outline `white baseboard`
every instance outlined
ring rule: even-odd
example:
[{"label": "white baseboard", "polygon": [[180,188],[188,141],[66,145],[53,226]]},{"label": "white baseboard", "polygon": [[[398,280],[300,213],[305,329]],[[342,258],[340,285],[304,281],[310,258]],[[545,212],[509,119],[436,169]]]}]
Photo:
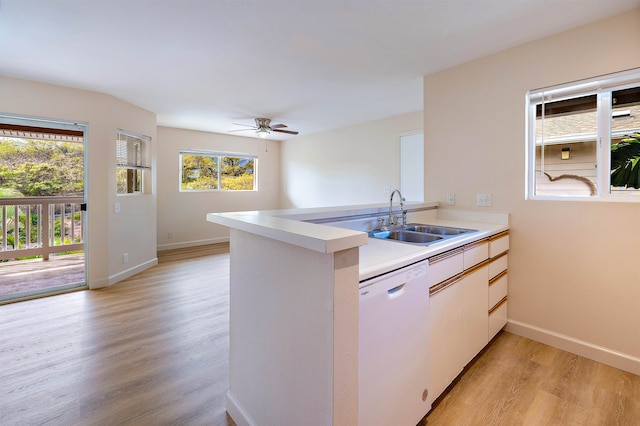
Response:
[{"label": "white baseboard", "polygon": [[227,406],[226,410],[231,417],[238,426],[256,426],[256,424],[230,391],[227,391],[226,398]]},{"label": "white baseboard", "polygon": [[218,237],[220,238],[215,238],[199,240],[168,244],[157,245],[157,251],[162,251],[176,249],[206,245],[220,243],[229,242],[229,237]]},{"label": "white baseboard", "polygon": [[510,319],[505,328],[506,331],[540,342],[611,366],[640,376],[640,358],[597,345],[592,343],[561,334],[545,329]]},{"label": "white baseboard", "polygon": [[109,281],[107,278],[97,279],[91,279],[89,277],[87,282],[89,289],[91,289],[92,290],[109,286]]},{"label": "white baseboard", "polygon": [[109,277],[108,285],[112,285],[125,279],[137,274],[158,264],[158,260],[156,256],[155,258],[143,263],[123,271]]}]

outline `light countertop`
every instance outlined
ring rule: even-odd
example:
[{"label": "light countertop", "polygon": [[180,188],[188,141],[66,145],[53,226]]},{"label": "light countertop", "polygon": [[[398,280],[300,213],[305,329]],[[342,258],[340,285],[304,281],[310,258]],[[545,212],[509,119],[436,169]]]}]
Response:
[{"label": "light countertop", "polygon": [[323,253],[331,253],[359,246],[359,265],[360,281],[365,280],[438,254],[487,237],[508,229],[508,214],[467,211],[447,209],[436,209],[437,203],[408,204],[404,206],[409,209],[408,222],[459,227],[478,230],[478,232],[453,238],[427,246],[421,246],[398,242],[369,238],[366,232],[372,229],[375,219],[362,219],[369,216],[375,217],[388,214],[389,204],[381,204],[361,206],[333,207],[313,209],[301,209],[220,213],[207,213],[208,221]]}]

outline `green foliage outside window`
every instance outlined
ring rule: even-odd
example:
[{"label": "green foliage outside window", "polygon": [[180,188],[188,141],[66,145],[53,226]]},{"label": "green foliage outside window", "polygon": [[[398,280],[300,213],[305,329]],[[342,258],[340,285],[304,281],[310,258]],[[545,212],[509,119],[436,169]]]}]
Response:
[{"label": "green foliage outside window", "polygon": [[[82,196],[84,189],[84,143],[79,143],[0,137],[0,198],[16,198],[46,196]],[[38,233],[42,231],[38,218],[47,213],[40,212],[35,204],[21,205],[6,205],[6,245],[18,249],[23,248],[38,242]],[[53,223],[53,245],[60,245],[63,240],[65,244],[82,242],[81,234],[75,235],[72,242],[68,230],[82,219],[78,211],[72,216],[69,211],[61,211],[57,207]],[[0,210],[0,224],[4,221],[2,208]],[[63,235],[63,220],[65,231]]]},{"label": "green foliage outside window", "polygon": [[186,191],[211,190],[232,191],[251,191],[255,190],[255,159],[250,157],[229,157],[212,154],[192,154],[182,153],[181,190]]},{"label": "green foliage outside window", "polygon": [[633,188],[640,189],[640,131],[624,138],[618,143],[611,145],[611,183],[612,187]]},{"label": "green foliage outside window", "polygon": [[48,141],[12,138],[0,138],[0,197],[14,197],[18,194],[26,196],[82,195],[84,188],[84,147],[82,143]]}]

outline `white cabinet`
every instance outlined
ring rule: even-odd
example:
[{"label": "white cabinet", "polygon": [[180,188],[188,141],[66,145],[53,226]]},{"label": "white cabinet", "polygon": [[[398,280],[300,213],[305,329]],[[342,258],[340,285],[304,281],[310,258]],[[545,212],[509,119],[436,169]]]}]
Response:
[{"label": "white cabinet", "polygon": [[489,281],[488,316],[489,320],[488,325],[489,340],[493,338],[507,323],[508,274],[508,260],[509,236],[508,231],[490,237],[489,242],[489,254],[490,258],[489,269]]},{"label": "white cabinet", "polygon": [[489,311],[489,339],[493,338],[506,324],[508,319],[507,314],[507,302],[506,297],[502,302],[495,306],[493,309]]},{"label": "white cabinet", "polygon": [[456,277],[447,287],[443,287],[436,293],[430,293],[430,348],[429,357],[431,373],[431,378],[429,388],[429,399],[431,403],[436,399],[462,370],[462,366],[455,355],[459,350],[458,337],[456,333],[461,321],[460,311],[455,308],[459,299],[462,297],[456,282],[463,277]]},{"label": "white cabinet", "polygon": [[468,269],[489,258],[489,244],[487,240],[481,240],[476,242],[468,244],[463,246],[464,256],[464,270]]},{"label": "white cabinet", "polygon": [[432,257],[428,259],[429,268],[428,271],[428,283],[430,287],[458,274],[462,272],[464,268],[463,263],[464,261],[463,248],[461,247]]},{"label": "white cabinet", "polygon": [[507,251],[509,248],[509,235],[508,231],[507,231],[494,235],[489,238],[489,258],[495,258],[500,254]]},{"label": "white cabinet", "polygon": [[461,302],[459,307],[462,317],[460,334],[461,348],[461,361],[463,366],[470,362],[484,347],[488,342],[488,335],[486,307],[488,302],[488,296],[486,290],[486,285],[488,278],[488,266],[484,263],[468,271],[465,271],[463,280],[460,283]]},{"label": "white cabinet", "polygon": [[430,313],[430,355],[431,377],[429,389],[429,399],[432,403],[452,382],[469,362],[484,348],[489,341],[507,323],[507,253],[509,246],[508,232],[504,232],[491,237],[433,257],[429,259]]},{"label": "white cabinet", "polygon": [[488,277],[488,265],[484,263],[436,285],[430,288],[430,331],[431,335],[430,348],[431,380],[429,388],[429,397],[431,402],[438,397],[461,371],[466,364],[488,343],[488,332],[487,311],[488,297],[486,289]]},{"label": "white cabinet", "polygon": [[505,270],[499,274],[489,280],[489,291],[488,304],[487,309],[491,309],[507,297],[508,288],[507,271]]},{"label": "white cabinet", "polygon": [[492,279],[502,272],[507,270],[508,260],[508,254],[504,252],[504,254],[496,258],[492,258],[489,267],[489,279]]}]

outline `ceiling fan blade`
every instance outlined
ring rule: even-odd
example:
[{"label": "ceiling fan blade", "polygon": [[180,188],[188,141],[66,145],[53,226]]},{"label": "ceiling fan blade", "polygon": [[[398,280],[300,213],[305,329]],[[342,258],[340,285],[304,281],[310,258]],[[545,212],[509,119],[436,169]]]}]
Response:
[{"label": "ceiling fan blade", "polygon": [[287,130],[273,129],[273,128],[271,129],[275,132],[287,133],[288,134],[296,135],[300,132]]},{"label": "ceiling fan blade", "polygon": [[250,125],[238,123],[232,123],[233,125],[249,127],[255,129],[259,128],[254,125]]},{"label": "ceiling fan blade", "polygon": [[287,125],[283,124],[273,124],[275,125],[271,125],[269,126],[273,129],[279,128],[283,128],[288,127]]},{"label": "ceiling fan blade", "polygon": [[234,132],[247,131],[258,130],[255,128],[250,128],[246,129],[241,129],[229,130],[226,132]]}]

